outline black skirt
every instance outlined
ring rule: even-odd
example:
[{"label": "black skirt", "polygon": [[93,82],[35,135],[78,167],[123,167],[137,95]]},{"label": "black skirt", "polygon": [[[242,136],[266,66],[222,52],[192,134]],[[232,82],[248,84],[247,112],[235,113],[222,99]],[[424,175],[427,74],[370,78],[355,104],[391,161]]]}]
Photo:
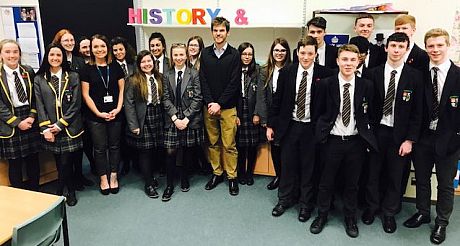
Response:
[{"label": "black skirt", "polygon": [[238,116],[240,120],[240,125],[237,130],[237,145],[240,147],[255,147],[259,145],[260,139],[260,127],[253,124],[252,118],[253,116],[249,114],[248,99],[243,97],[242,103],[243,101],[242,115]]},{"label": "black skirt", "polygon": [[148,105],[143,128],[141,132],[139,137],[126,136],[126,141],[128,145],[133,147],[137,149],[147,150],[148,149],[158,148],[163,146],[163,121],[162,117],[163,113],[162,110],[162,106],[163,105],[159,104],[155,106],[151,105]]},{"label": "black skirt", "polygon": [[[39,152],[40,140],[39,128],[38,127],[37,120],[35,120],[33,126],[29,130],[22,131],[17,127],[13,130],[15,131],[13,136],[9,138],[1,138],[0,141],[1,150],[0,151],[0,159],[14,159],[26,157],[31,154]],[[30,106],[23,106],[14,109],[15,116],[21,120],[25,119],[29,116],[30,112]]]}]

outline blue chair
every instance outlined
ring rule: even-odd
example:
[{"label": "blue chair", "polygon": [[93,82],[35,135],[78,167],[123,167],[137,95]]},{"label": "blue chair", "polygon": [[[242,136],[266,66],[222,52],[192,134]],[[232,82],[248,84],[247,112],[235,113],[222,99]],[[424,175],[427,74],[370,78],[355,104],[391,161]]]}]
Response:
[{"label": "blue chair", "polygon": [[67,223],[66,212],[65,197],[61,196],[60,199],[47,210],[26,222],[13,228],[13,232],[11,244],[13,246],[39,246],[52,245],[58,241],[60,237],[61,228],[62,226],[64,237],[64,245],[68,246],[69,244]]}]

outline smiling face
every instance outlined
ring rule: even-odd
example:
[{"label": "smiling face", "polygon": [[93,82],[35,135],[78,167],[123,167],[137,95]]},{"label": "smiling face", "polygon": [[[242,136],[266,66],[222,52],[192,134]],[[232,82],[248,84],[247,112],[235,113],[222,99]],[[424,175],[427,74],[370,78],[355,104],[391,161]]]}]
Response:
[{"label": "smiling face", "polygon": [[308,45],[304,46],[300,46],[297,52],[299,62],[304,69],[306,69],[310,68],[313,63],[316,56],[315,46],[311,45]]},{"label": "smiling face", "polygon": [[195,39],[191,40],[188,44],[188,48],[189,56],[194,57],[198,56],[200,51],[199,44],[197,40]]},{"label": "smiling face", "polygon": [[183,68],[187,59],[186,48],[185,46],[179,46],[181,47],[176,47],[171,50],[172,54],[171,53],[172,59],[176,68],[181,69]]},{"label": "smiling face", "polygon": [[354,75],[354,73],[359,63],[358,54],[354,52],[345,50],[345,51],[340,52],[340,53],[337,59],[337,63],[339,67],[340,73],[346,78]]},{"label": "smiling face", "polygon": [[147,74],[151,74],[152,71],[154,67],[154,62],[151,56],[152,55],[145,55],[141,60],[140,65],[141,71]]},{"label": "smiling face", "polygon": [[92,52],[96,59],[105,59],[108,53],[107,46],[107,45],[103,40],[96,38],[94,38],[91,43],[91,52]]},{"label": "smiling face", "polygon": [[121,43],[113,45],[112,50],[113,48],[113,53],[116,59],[121,62],[125,60],[126,52],[125,46]]},{"label": "smiling face", "polygon": [[60,43],[67,52],[72,52],[75,46],[75,42],[74,37],[73,35],[69,33],[65,33],[61,38]]},{"label": "smiling face", "polygon": [[247,47],[249,48],[244,49],[242,53],[241,54],[241,59],[243,66],[248,66],[251,62],[253,58],[253,49],[251,47]]},{"label": "smiling face", "polygon": [[226,26],[222,24],[223,25],[217,25],[213,26],[212,30],[212,34],[214,41],[216,45],[223,45],[226,41],[226,39],[228,35],[228,33],[226,29]]},{"label": "smiling face", "polygon": [[151,53],[157,58],[159,58],[163,55],[165,48],[162,43],[160,39],[156,38],[151,40],[149,45]]},{"label": "smiling face", "polygon": [[374,29],[374,20],[370,18],[362,18],[357,20],[355,25],[354,27],[354,31],[355,31],[357,35],[364,37],[367,39],[370,37]]},{"label": "smiling face", "polygon": [[272,55],[275,61],[275,62],[280,63],[284,63],[285,59],[286,59],[287,49],[282,46],[281,44],[276,44],[273,49],[272,51]]},{"label": "smiling face", "polygon": [[445,62],[448,58],[447,54],[448,52],[448,48],[449,46],[447,41],[446,40],[447,36],[440,36],[436,37],[427,38],[425,47],[431,62],[436,65],[439,65]]},{"label": "smiling face", "polygon": [[0,56],[2,63],[12,69],[16,69],[18,67],[20,59],[20,51],[18,45],[14,43],[6,43],[1,47]]},{"label": "smiling face", "polygon": [[81,41],[79,46],[80,46],[79,50],[80,54],[81,54],[85,57],[90,57],[90,40],[86,39],[85,39]]},{"label": "smiling face", "polygon": [[48,61],[49,63],[52,68],[57,68],[61,66],[63,61],[63,56],[62,52],[59,48],[55,47],[53,48],[51,48],[48,55]]}]

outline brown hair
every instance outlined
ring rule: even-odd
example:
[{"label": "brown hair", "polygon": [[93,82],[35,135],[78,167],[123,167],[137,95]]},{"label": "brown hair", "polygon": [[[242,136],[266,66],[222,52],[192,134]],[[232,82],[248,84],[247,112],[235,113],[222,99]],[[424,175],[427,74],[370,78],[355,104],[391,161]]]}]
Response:
[{"label": "brown hair", "polygon": [[[197,59],[193,67],[197,70],[201,69],[200,68],[200,61],[201,53],[204,48],[204,43],[202,37],[198,36],[193,36],[189,38],[187,44],[187,50],[188,52],[188,48],[191,41],[195,40],[198,42],[199,46],[199,52],[198,57],[195,58]],[[191,66],[189,56],[187,62],[187,63],[189,67],[192,67],[192,64]]]},{"label": "brown hair", "polygon": [[433,28],[435,29],[431,29],[425,34],[424,39],[425,46],[426,46],[427,40],[430,38],[434,38],[443,36],[444,37],[445,37],[446,42],[447,46],[450,46],[450,37],[449,33],[445,30],[441,28]]},{"label": "brown hair", "polygon": [[299,51],[300,47],[305,47],[303,46],[311,45],[315,47],[315,51],[316,53],[318,48],[318,44],[316,40],[316,39],[310,36],[306,36],[298,41],[297,46],[297,51]]},{"label": "brown hair", "polygon": [[406,14],[401,14],[397,16],[394,23],[395,26],[407,24],[410,24],[412,28],[415,28],[416,24],[416,20],[414,16]]},{"label": "brown hair", "polygon": [[358,47],[356,45],[352,44],[346,44],[344,45],[340,47],[339,47],[338,51],[338,55],[339,57],[341,53],[345,51],[349,51],[355,53],[359,56],[360,53]]},{"label": "brown hair", "polygon": [[107,64],[111,64],[113,59],[112,57],[111,46],[109,40],[104,35],[96,34],[90,38],[90,59],[89,64],[91,65],[95,65],[96,63],[94,53],[93,55],[92,44],[94,39],[99,39],[103,41],[106,44],[107,50],[106,60]]},{"label": "brown hair", "polygon": [[372,19],[374,23],[375,21],[375,20],[373,16],[369,14],[361,14],[360,16],[359,14],[357,18],[356,16],[355,23],[355,27],[356,25],[358,20],[361,19]]},{"label": "brown hair", "polygon": [[156,66],[155,60],[153,56],[149,50],[143,50],[138,53],[136,60],[136,66],[137,68],[133,75],[130,76],[129,81],[133,86],[135,90],[135,95],[136,99],[141,100],[146,102],[148,98],[148,88],[147,84],[148,82],[146,78],[145,74],[141,69],[140,65],[142,60],[145,56],[150,56],[153,62],[154,67],[151,71],[157,81],[158,87],[158,92],[161,99],[163,93],[163,89],[162,76],[159,72]]},{"label": "brown hair", "polygon": [[279,37],[274,40],[271,46],[269,55],[266,64],[262,67],[266,69],[265,73],[266,79],[264,84],[264,88],[268,86],[268,83],[272,76],[275,68],[276,62],[273,57],[273,52],[274,48],[278,43],[286,49],[286,54],[284,62],[283,67],[291,63],[290,50],[290,48],[287,40],[281,37]]},{"label": "brown hair", "polygon": [[73,34],[67,29],[62,29],[58,31],[55,35],[52,41],[53,44],[61,44],[61,40],[63,35],[68,34],[72,35],[73,37]]},{"label": "brown hair", "polygon": [[216,26],[224,25],[226,29],[227,32],[229,32],[230,28],[230,22],[226,19],[223,17],[217,17],[213,19],[211,23],[211,31],[213,31],[213,27]]}]

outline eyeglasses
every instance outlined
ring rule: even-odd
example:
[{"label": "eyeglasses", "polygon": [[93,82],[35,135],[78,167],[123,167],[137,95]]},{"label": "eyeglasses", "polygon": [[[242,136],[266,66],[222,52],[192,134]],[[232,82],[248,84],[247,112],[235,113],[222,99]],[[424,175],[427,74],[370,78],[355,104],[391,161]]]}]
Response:
[{"label": "eyeglasses", "polygon": [[241,56],[246,56],[251,57],[254,55],[251,53],[241,53]]},{"label": "eyeglasses", "polygon": [[273,52],[278,53],[284,53],[288,50],[284,49],[274,49]]},{"label": "eyeglasses", "polygon": [[187,46],[192,47],[199,47],[199,44],[190,44]]}]

